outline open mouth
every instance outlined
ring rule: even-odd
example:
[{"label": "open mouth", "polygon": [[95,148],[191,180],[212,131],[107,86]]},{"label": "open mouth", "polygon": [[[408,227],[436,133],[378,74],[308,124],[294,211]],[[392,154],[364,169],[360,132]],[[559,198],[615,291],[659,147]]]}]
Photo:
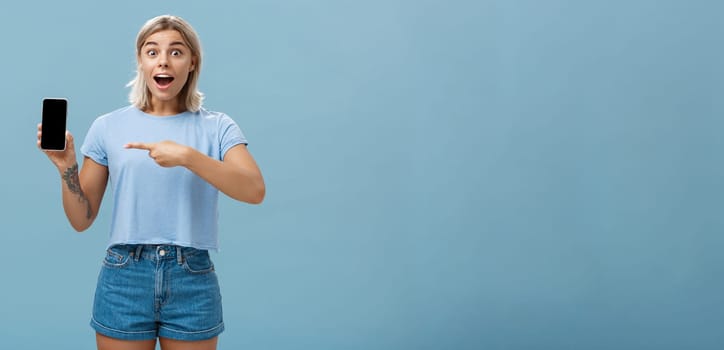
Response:
[{"label": "open mouth", "polygon": [[169,86],[174,79],[173,77],[169,75],[160,74],[153,77],[153,78],[159,86],[160,87],[165,87]]}]

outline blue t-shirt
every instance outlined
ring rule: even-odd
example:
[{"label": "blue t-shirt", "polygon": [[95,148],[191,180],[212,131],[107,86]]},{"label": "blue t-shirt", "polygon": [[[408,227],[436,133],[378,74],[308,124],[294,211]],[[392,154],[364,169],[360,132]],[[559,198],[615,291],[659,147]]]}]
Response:
[{"label": "blue t-shirt", "polygon": [[148,151],[136,149],[127,149],[123,146],[130,142],[158,142],[166,140],[189,146],[214,159],[221,160],[230,148],[247,142],[238,125],[227,115],[202,109],[197,112],[185,112],[177,115],[160,117],[145,113],[134,106],[128,106],[99,117],[93,122],[80,149],[82,154],[100,164],[108,167],[113,199],[113,208],[109,247],[118,244],[172,244],[210,250],[218,250],[218,190],[210,184],[184,167],[163,168],[148,156]]}]

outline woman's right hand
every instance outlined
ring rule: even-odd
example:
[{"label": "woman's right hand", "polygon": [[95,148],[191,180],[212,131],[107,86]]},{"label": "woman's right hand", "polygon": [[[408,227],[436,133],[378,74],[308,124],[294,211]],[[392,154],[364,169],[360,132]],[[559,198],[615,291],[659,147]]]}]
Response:
[{"label": "woman's right hand", "polygon": [[38,124],[37,139],[37,146],[53,163],[58,169],[61,174],[66,170],[77,163],[74,147],[74,140],[72,134],[68,131],[66,131],[66,146],[64,151],[56,151],[42,150],[41,146],[42,128],[42,124]]}]

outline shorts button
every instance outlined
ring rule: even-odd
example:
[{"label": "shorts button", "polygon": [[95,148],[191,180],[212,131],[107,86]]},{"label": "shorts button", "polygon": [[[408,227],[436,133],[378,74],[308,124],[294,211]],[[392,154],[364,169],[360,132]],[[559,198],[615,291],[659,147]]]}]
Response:
[{"label": "shorts button", "polygon": [[165,256],[166,253],[165,250],[161,249],[159,252],[159,254],[161,257]]}]

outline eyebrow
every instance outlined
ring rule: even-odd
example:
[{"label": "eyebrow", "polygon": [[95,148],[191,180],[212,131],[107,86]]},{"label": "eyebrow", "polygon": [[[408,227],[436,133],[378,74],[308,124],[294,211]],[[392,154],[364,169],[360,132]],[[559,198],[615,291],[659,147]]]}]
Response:
[{"label": "eyebrow", "polygon": [[[182,46],[186,47],[186,45],[184,42],[180,41],[174,41],[169,44],[169,46]],[[143,46],[155,45],[157,46],[159,45],[157,42],[151,41],[147,41]]]}]

